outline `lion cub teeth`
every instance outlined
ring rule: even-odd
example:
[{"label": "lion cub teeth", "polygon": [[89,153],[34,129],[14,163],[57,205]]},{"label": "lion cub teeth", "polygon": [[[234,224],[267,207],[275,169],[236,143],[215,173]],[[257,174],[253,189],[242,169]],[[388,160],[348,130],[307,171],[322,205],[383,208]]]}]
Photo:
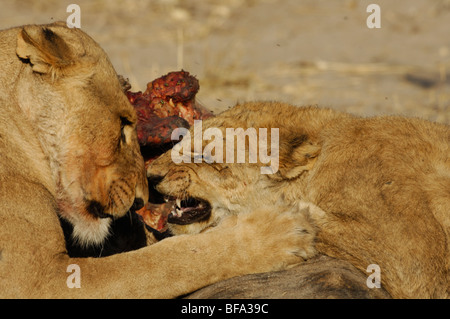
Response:
[{"label": "lion cub teeth", "polygon": [[177,208],[173,209],[171,212],[172,216],[181,217],[183,213],[183,211],[182,211]]},{"label": "lion cub teeth", "polygon": [[177,198],[176,201],[175,205],[174,205],[172,210],[171,213],[173,216],[180,217],[182,216],[183,212],[181,208],[181,199]]},{"label": "lion cub teeth", "polygon": [[182,212],[177,209],[175,209],[171,211],[171,215],[174,217],[181,217],[182,213]]}]

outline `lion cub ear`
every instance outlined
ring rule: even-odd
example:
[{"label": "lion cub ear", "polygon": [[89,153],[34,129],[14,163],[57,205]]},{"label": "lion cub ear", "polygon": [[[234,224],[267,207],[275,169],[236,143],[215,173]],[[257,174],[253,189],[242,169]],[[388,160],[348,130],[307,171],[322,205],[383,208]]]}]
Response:
[{"label": "lion cub ear", "polygon": [[280,156],[279,161],[280,163],[279,172],[282,178],[287,179],[292,179],[298,177],[301,173],[312,169],[321,151],[321,147],[308,139],[308,136],[304,135],[286,139],[285,143],[280,144]]},{"label": "lion cub ear", "polygon": [[73,60],[70,49],[64,40],[49,28],[40,26],[26,26],[18,33],[16,53],[19,57],[30,61],[33,71],[40,73],[47,73],[53,70],[59,69],[69,64]]}]

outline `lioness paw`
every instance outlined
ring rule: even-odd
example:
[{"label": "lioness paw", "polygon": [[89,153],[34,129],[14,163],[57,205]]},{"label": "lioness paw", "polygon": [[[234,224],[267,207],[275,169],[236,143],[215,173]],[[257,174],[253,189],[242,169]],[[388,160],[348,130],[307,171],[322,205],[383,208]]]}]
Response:
[{"label": "lioness paw", "polygon": [[247,214],[238,215],[234,228],[239,241],[243,247],[242,251],[244,262],[255,268],[254,272],[261,272],[285,269],[293,266],[315,255],[316,251],[314,247],[315,228],[309,219],[309,208],[300,209],[290,208],[273,207],[260,209]]}]

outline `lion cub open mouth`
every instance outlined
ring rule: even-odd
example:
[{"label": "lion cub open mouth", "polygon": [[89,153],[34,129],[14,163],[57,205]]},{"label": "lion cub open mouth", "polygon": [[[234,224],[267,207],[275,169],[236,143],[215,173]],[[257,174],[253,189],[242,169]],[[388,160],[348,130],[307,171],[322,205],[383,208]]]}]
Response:
[{"label": "lion cub open mouth", "polygon": [[209,202],[205,200],[197,198],[192,197],[183,199],[165,196],[165,202],[174,202],[170,213],[168,216],[168,222],[172,224],[185,225],[206,220],[210,217],[211,213],[211,206]]},{"label": "lion cub open mouth", "polygon": [[170,234],[174,234],[173,226],[178,225],[183,226],[197,223],[206,222],[211,218],[212,212],[212,204],[207,200],[197,197],[189,197],[186,193],[178,195],[171,195],[159,193],[152,186],[149,200],[146,205],[136,212],[140,216],[142,221],[150,228],[160,233],[165,233],[169,228],[171,229]]}]

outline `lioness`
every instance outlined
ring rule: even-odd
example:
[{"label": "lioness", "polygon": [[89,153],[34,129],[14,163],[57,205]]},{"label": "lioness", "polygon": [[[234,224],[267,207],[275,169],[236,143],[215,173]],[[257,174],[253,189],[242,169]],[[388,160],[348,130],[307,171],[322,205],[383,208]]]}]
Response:
[{"label": "lioness", "polygon": [[[137,142],[135,111],[122,91],[118,78],[107,56],[97,43],[79,29],[69,29],[63,22],[42,26],[32,25],[5,30],[0,32],[0,150],[0,297],[172,297],[182,295],[219,280],[238,275],[284,268],[301,260],[297,255],[298,248],[304,245],[304,235],[296,231],[302,222],[295,212],[279,216],[269,211],[262,211],[263,218],[232,218],[214,231],[198,235],[170,238],[154,245],[130,252],[103,258],[69,258],[58,216],[73,225],[73,239],[86,246],[102,243],[108,235],[111,220],[125,215],[134,202],[138,207],[148,200],[148,188],[144,166]],[[275,246],[281,247],[275,254],[266,254]],[[276,227],[265,227],[268,221],[273,219]]]},{"label": "lioness", "polygon": [[[203,133],[212,128],[220,129],[223,137],[223,149],[212,150],[211,145],[216,137],[203,138],[203,147],[208,146],[208,152],[193,152],[191,156],[200,160],[175,164],[173,150],[168,152],[154,162],[148,169],[149,180],[156,181],[154,187],[169,200],[174,200],[174,211],[169,217],[171,231],[176,234],[197,233],[212,227],[226,216],[257,210],[262,207],[273,207],[281,213],[287,208],[298,209],[306,202],[312,203],[311,210],[304,212],[303,232],[316,236],[315,240],[304,242],[313,246],[303,248],[307,255],[317,252],[348,261],[367,275],[366,269],[373,263],[379,266],[382,286],[395,298],[419,298],[428,297],[445,298],[449,296],[450,232],[450,127],[414,118],[409,119],[395,116],[364,118],[317,107],[298,107],[276,102],[254,102],[238,105],[214,118],[202,122]],[[248,128],[279,128],[279,167],[270,174],[261,174],[262,162],[249,163],[249,140],[246,145],[247,156],[245,163],[220,163],[211,160],[211,156],[231,152],[226,147],[228,140],[226,128],[243,128],[245,134]],[[194,151],[196,141],[183,140],[184,151],[191,141]],[[196,133],[191,129],[191,138]]]}]

